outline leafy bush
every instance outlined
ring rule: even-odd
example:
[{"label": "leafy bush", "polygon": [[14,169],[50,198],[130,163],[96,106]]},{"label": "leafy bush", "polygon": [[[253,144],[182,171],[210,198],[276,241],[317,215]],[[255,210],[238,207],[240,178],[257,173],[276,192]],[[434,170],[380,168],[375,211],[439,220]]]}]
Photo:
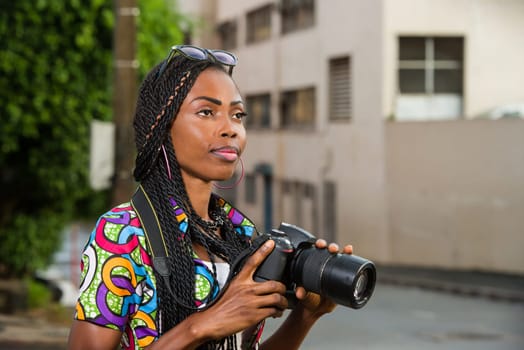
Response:
[{"label": "leafy bush", "polygon": [[[47,264],[58,246],[63,227],[73,218],[100,212],[107,203],[107,193],[94,193],[88,186],[89,140],[89,127],[92,119],[111,120],[112,47],[114,19],[112,0],[19,0],[0,2],[0,170],[1,201],[0,208],[0,276],[17,276],[28,275]],[[170,3],[164,0],[138,1],[141,7],[138,36],[138,58],[143,61],[141,75],[166,54],[170,45],[181,41],[182,35],[178,28],[179,16],[165,9]]]},{"label": "leafy bush", "polygon": [[2,116],[0,152],[2,198],[0,205],[0,261],[4,274],[13,275],[25,274],[47,263],[58,243],[62,227],[73,214],[76,201],[91,194],[87,185],[89,128],[90,121],[95,118],[108,120],[111,116],[109,85],[111,74],[112,32],[114,22],[111,3],[103,0],[82,1],[78,0],[61,1],[51,0],[0,1],[0,112]]}]

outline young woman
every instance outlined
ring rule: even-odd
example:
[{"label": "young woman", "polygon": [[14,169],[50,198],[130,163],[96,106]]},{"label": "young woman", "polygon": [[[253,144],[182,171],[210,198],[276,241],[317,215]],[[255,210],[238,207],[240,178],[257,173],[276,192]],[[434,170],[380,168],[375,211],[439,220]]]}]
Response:
[{"label": "young woman", "polygon": [[[82,278],[76,312],[69,338],[70,349],[173,349],[297,349],[318,317],[333,310],[335,303],[298,287],[296,291],[299,302],[279,329],[260,345],[264,320],[269,317],[280,317],[287,306],[284,284],[276,281],[255,282],[252,275],[272,250],[275,242],[269,240],[250,256],[238,274],[226,283],[231,262],[246,249],[257,232],[254,225],[239,211],[212,192],[214,181],[223,181],[231,177],[246,145],[246,132],[242,121],[246,115],[244,102],[230,74],[237,61],[234,55],[225,51],[204,49],[186,45],[173,47],[167,59],[149,73],[140,87],[134,123],[137,152],[135,177],[150,199],[159,221],[169,254],[168,261],[169,278],[162,277],[153,267],[151,252],[141,222],[129,202],[118,206],[100,217],[85,248],[82,258]],[[337,251],[339,246],[319,240],[316,247]],[[345,246],[343,252],[351,254],[352,246]]]}]

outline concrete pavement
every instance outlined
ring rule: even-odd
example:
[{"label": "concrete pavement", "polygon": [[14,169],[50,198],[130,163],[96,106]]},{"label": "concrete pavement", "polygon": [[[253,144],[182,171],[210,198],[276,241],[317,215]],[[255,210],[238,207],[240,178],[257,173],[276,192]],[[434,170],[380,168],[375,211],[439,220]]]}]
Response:
[{"label": "concrete pavement", "polygon": [[68,325],[52,323],[42,318],[26,315],[10,315],[0,314],[0,349],[5,350],[22,350],[26,349],[41,350],[53,349],[57,350],[66,349],[66,345],[69,329]]},{"label": "concrete pavement", "polygon": [[[461,271],[395,266],[379,266],[377,268],[378,279],[377,288],[383,285],[393,285],[411,287],[481,298],[487,298],[500,301],[520,304],[524,303],[524,276],[481,272],[477,271]],[[49,322],[41,318],[32,316],[0,314],[0,350],[23,349],[43,350],[52,349],[65,349],[69,330],[68,325],[63,323],[59,324]]]},{"label": "concrete pavement", "polygon": [[455,294],[476,297],[481,297],[496,300],[512,302],[524,303],[524,275],[516,275],[468,270],[452,270],[416,267],[394,266],[377,266],[378,282],[391,285],[409,286]]}]

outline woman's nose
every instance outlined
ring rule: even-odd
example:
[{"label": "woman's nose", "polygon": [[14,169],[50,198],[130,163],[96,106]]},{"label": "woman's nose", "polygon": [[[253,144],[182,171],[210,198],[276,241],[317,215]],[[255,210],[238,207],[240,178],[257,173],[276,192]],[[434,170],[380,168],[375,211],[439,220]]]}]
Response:
[{"label": "woman's nose", "polygon": [[219,133],[221,137],[236,137],[238,133],[237,130],[238,126],[236,124],[232,119],[228,117],[223,117],[225,118],[221,118],[219,129]]}]

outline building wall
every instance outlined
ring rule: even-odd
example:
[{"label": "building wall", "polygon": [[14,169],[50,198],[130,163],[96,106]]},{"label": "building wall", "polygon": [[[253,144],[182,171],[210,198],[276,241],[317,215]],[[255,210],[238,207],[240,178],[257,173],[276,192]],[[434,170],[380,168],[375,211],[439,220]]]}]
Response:
[{"label": "building wall", "polygon": [[[315,86],[317,91],[316,102],[316,131],[260,131],[250,132],[247,150],[244,156],[247,170],[252,171],[258,163],[273,163],[275,185],[273,225],[290,220],[286,203],[291,203],[280,195],[279,181],[296,180],[312,184],[316,187],[318,201],[322,198],[322,183],[328,180],[336,182],[338,196],[336,206],[337,225],[335,238],[341,242],[351,242],[358,247],[359,253],[381,260],[387,259],[389,246],[386,234],[384,147],[382,108],[380,104],[382,87],[382,34],[381,1],[351,2],[338,0],[325,7],[323,2],[317,2],[316,26],[284,35],[280,34],[277,8],[275,8],[272,40],[250,45],[241,42],[235,52],[239,57],[239,65],[235,70],[235,78],[244,95],[270,91],[272,95],[272,109],[273,125],[278,124],[279,91],[310,86]],[[328,107],[327,101],[328,66],[329,58],[351,55],[353,67],[352,121],[331,124],[327,119]],[[219,19],[242,18],[237,12],[244,13],[267,3],[263,1],[247,1],[234,7],[231,1],[223,1],[218,7]],[[323,217],[320,203],[314,212],[315,220],[305,220],[298,223],[321,237]],[[312,209],[304,209],[306,217]],[[341,38],[337,41],[332,40],[333,36]],[[254,216],[260,217],[260,210]]]},{"label": "building wall", "polygon": [[[400,264],[436,266],[450,268],[471,268],[524,273],[524,257],[516,248],[524,246],[524,220],[518,213],[522,212],[524,201],[524,120],[491,121],[471,120],[445,122],[401,123],[388,123],[386,127],[387,178],[389,227],[391,247],[391,261]],[[520,0],[438,0],[402,0],[384,2],[384,79],[384,116],[393,114],[397,82],[398,35],[446,36],[464,36],[464,120],[497,105],[524,100],[523,78],[524,46],[517,44],[524,35],[524,2]]]},{"label": "building wall", "polygon": [[[315,219],[293,222],[323,237],[322,190],[325,181],[336,183],[336,224],[335,238],[339,243],[352,242],[357,254],[385,263],[480,269],[524,273],[523,257],[518,248],[522,247],[524,227],[522,216],[524,189],[523,121],[459,121],[407,123],[384,122],[394,109],[397,61],[397,35],[462,35],[466,36],[465,111],[468,116],[497,104],[522,97],[522,90],[518,85],[523,79],[522,54],[524,46],[515,45],[522,36],[523,10],[521,0],[342,0],[316,1],[316,26],[284,35],[280,34],[278,7],[274,7],[272,39],[249,45],[245,44],[245,15],[249,11],[270,2],[261,0],[221,0],[216,3],[216,22],[237,18],[240,44],[234,51],[240,57],[234,76],[243,94],[272,93],[272,130],[250,130],[244,160],[246,172],[253,173],[260,164],[270,164],[273,178],[273,225],[295,219],[292,198],[282,193],[281,184],[285,181],[297,181],[314,185],[319,203],[316,207],[309,203],[302,209]],[[317,125],[314,131],[285,131],[278,128],[279,91],[310,85],[316,86]],[[352,116],[349,122],[328,122],[328,62],[330,58],[351,54]],[[257,177],[257,203],[245,202],[245,188],[239,188],[237,205],[260,226],[264,227],[262,180]]]},{"label": "building wall", "polygon": [[524,215],[524,120],[507,120],[497,121],[477,120],[467,121],[424,123],[388,123],[386,128],[388,205],[392,250],[391,261],[400,264],[434,266],[449,268],[470,268],[520,273],[524,273]]}]

